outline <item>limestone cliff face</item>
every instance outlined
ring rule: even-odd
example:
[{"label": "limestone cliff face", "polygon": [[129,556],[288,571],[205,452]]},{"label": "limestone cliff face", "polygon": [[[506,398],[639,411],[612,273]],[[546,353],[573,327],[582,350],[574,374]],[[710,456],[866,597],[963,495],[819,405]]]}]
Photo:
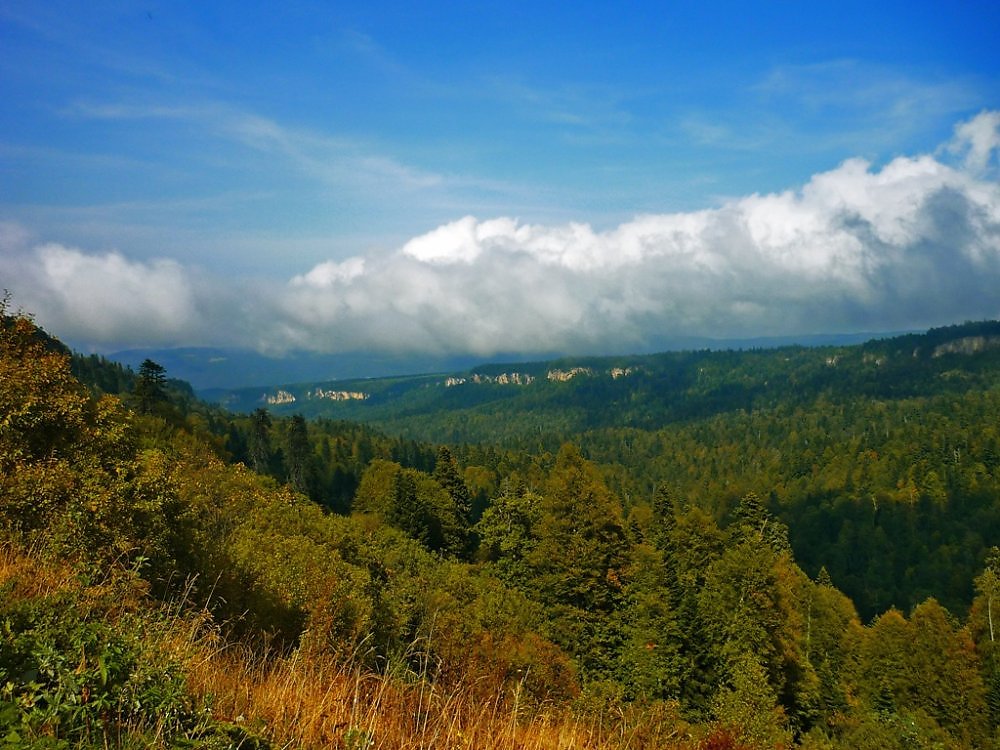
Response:
[{"label": "limestone cliff face", "polygon": [[[529,374],[516,372],[508,372],[493,376],[477,373],[465,377],[457,376],[451,376],[442,381],[445,387],[454,387],[469,384],[490,384],[528,386],[536,380],[535,376]],[[574,367],[567,369],[551,369],[546,374],[546,380],[554,382],[564,382],[579,376],[591,376],[595,375],[594,371],[587,367]],[[605,372],[613,379],[617,379],[631,376],[640,371],[640,367],[614,367]]]},{"label": "limestone cliff face", "polygon": [[[369,394],[357,391],[331,390],[317,388],[305,394],[307,399],[322,399],[336,401],[365,400],[369,399]],[[285,405],[294,403],[298,400],[295,395],[287,390],[280,389],[272,394],[264,394],[260,399],[270,405]]]},{"label": "limestone cliff face", "polygon": [[953,353],[970,355],[984,351],[989,349],[1000,348],[1000,336],[971,336],[954,340],[937,346],[934,350],[932,356],[936,358],[944,355]]},{"label": "limestone cliff face", "polygon": [[533,382],[535,378],[527,374],[515,372],[509,373],[502,373],[496,376],[485,375],[476,373],[467,378],[463,377],[449,377],[444,382],[445,387],[453,387],[469,383],[479,384],[490,383],[505,385],[527,385]]},{"label": "limestone cliff face", "polygon": [[639,370],[635,367],[629,367],[625,368],[615,367],[610,370],[609,373],[613,379],[617,380],[617,379],[630,376],[634,374]]},{"label": "limestone cliff face", "polygon": [[547,380],[558,382],[564,382],[581,375],[591,375],[593,371],[589,368],[581,367],[575,367],[568,370],[555,369],[547,371]]},{"label": "limestone cliff face", "polygon": [[359,391],[325,390],[321,388],[317,388],[309,394],[311,398],[316,398],[336,401],[365,400],[369,399],[369,394]]}]

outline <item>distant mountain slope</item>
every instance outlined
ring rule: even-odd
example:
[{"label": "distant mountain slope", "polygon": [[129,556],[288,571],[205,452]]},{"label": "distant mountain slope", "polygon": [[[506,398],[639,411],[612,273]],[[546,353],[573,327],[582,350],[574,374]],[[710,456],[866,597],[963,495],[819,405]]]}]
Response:
[{"label": "distant mountain slope", "polygon": [[241,388],[284,382],[326,381],[335,379],[396,376],[418,372],[434,372],[466,369],[482,362],[481,358],[469,357],[374,355],[367,353],[344,353],[329,355],[306,352],[295,352],[282,356],[269,356],[248,350],[222,348],[187,347],[183,348],[125,350],[110,354],[108,358],[136,369],[144,359],[149,358],[163,365],[172,376],[190,382],[195,389]]},{"label": "distant mountain slope", "polygon": [[747,410],[808,402],[820,395],[889,399],[962,392],[1000,384],[1000,322],[977,322],[852,345],[716,351],[686,351],[637,356],[563,358],[549,361],[485,365],[445,374],[310,382],[269,387],[202,391],[202,396],[239,412],[264,407],[273,411],[363,421],[404,436],[434,441],[515,443],[537,435],[571,435],[598,428],[629,427],[647,430],[742,409]]},{"label": "distant mountain slope", "polygon": [[[173,377],[187,381],[196,389],[238,389],[280,383],[300,383],[350,379],[394,377],[422,373],[463,371],[486,362],[486,358],[467,355],[424,355],[359,352],[344,352],[333,354],[297,351],[271,356],[247,349],[208,347],[183,347],[179,348],[147,348],[118,351],[106,357],[136,369],[146,357],[162,364]],[[820,346],[860,343],[873,338],[875,334],[858,333],[791,337],[767,337],[737,340],[721,340],[705,338],[675,338],[662,350],[679,351],[771,348],[790,345]],[[528,359],[524,354],[510,353],[492,356],[491,361],[515,361]],[[557,358],[561,353],[533,354],[534,360]]]}]

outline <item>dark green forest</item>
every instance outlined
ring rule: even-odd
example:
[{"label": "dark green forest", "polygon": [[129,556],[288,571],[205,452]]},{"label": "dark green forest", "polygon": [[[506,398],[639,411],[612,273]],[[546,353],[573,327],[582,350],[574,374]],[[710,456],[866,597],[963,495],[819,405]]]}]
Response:
[{"label": "dark green forest", "polygon": [[[691,353],[483,368],[450,387],[429,378],[382,381],[384,400],[333,401],[354,411],[330,415],[260,406],[238,414],[205,402],[150,360],[137,373],[95,357],[74,356],[25,317],[3,309],[0,347],[0,742],[6,747],[346,747],[987,748],[999,745],[1000,677],[993,608],[1000,591],[998,434],[1000,323],[970,324],[852,347]],[[319,701],[301,683],[269,714],[275,676],[320,667],[327,693],[344,684],[350,698],[304,716]],[[525,386],[497,380],[512,371],[536,378]],[[492,714],[466,714],[488,701]]]},{"label": "dark green forest", "polygon": [[[646,502],[658,486],[669,487],[725,524],[742,496],[751,491],[766,499],[769,510],[788,526],[797,560],[813,576],[824,566],[866,620],[894,605],[906,611],[930,595],[959,612],[972,600],[972,580],[987,550],[1000,536],[996,477],[1000,451],[1000,323],[980,321],[850,346],[714,352],[681,352],[639,357],[592,358],[487,366],[454,375],[280,387],[299,398],[269,411],[320,415],[311,428],[320,433],[332,415],[355,419],[402,438],[449,444],[482,487],[479,505],[513,469],[530,473],[533,463],[546,464],[565,442],[573,442],[594,463],[626,508]],[[370,393],[366,401],[334,401],[307,397],[318,388]],[[317,482],[309,496],[344,511],[344,492]],[[529,383],[495,382],[507,372],[535,378]],[[260,398],[258,389],[228,393],[228,399]],[[565,381],[549,380],[547,372],[579,373]],[[342,477],[353,471],[340,459]]]}]

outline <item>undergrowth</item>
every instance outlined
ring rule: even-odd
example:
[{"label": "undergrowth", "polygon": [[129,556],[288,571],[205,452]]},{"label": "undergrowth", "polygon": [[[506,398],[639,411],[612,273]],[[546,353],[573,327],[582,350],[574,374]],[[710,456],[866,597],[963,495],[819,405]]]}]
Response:
[{"label": "undergrowth", "polygon": [[574,714],[567,706],[525,700],[518,686],[500,693],[474,682],[443,687],[428,677],[426,644],[414,644],[412,651],[372,671],[364,654],[344,660],[306,645],[284,654],[227,641],[207,612],[189,608],[183,600],[170,605],[156,603],[135,571],[117,570],[95,579],[70,566],[47,562],[12,545],[0,546],[0,748],[316,748],[355,750],[439,748],[504,750],[662,748],[696,748],[699,743],[672,704],[657,704],[643,708],[607,705]]}]

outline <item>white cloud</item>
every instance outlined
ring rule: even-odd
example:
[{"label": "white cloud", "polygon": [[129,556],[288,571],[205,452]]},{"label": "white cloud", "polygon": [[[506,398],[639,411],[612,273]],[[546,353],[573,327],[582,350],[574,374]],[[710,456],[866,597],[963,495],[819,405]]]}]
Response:
[{"label": "white cloud", "polygon": [[746,336],[910,328],[1000,315],[1000,185],[983,171],[996,147],[997,113],[983,113],[955,129],[965,161],[957,167],[931,156],[900,157],[879,168],[857,158],[815,176],[798,190],[733,199],[710,211],[640,216],[605,232],[582,223],[548,226],[502,217],[480,221],[470,215],[411,239],[396,251],[321,263],[283,284],[252,284],[245,280],[209,279],[168,259],[138,264],[117,253],[93,254],[57,245],[34,246],[17,227],[0,230],[0,241],[14,250],[0,257],[0,272],[14,279],[15,302],[33,310],[54,333],[91,343],[206,343],[250,345],[270,351],[297,348],[325,351],[390,350],[468,352],[486,356],[499,352],[642,350],[682,336]]},{"label": "white cloud", "polygon": [[994,155],[1000,148],[1000,111],[985,111],[970,120],[957,125],[955,129],[955,137],[949,147],[952,152],[964,153],[966,168],[980,174],[987,170]]},{"label": "white cloud", "polygon": [[174,261],[162,260],[146,263],[130,261],[117,252],[95,255],[54,243],[39,245],[26,252],[13,245],[6,236],[0,236],[5,256],[0,268],[18,282],[12,290],[19,305],[36,314],[40,322],[58,335],[95,344],[171,343],[178,334],[192,335],[201,325],[190,273]]},{"label": "white cloud", "polygon": [[292,285],[304,286],[322,289],[332,287],[338,284],[348,284],[364,274],[366,260],[361,257],[352,257],[341,262],[327,261],[316,266],[307,273],[293,278]]}]

